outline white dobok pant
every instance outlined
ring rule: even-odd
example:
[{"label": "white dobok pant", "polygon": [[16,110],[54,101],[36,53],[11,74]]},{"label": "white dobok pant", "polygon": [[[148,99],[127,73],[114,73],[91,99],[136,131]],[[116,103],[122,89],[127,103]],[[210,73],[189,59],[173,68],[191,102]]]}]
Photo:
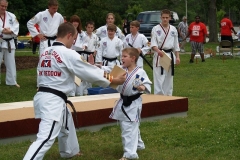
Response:
[{"label": "white dobok pant", "polygon": [[154,86],[154,94],[163,95],[172,96],[173,88],[173,78],[171,68],[170,68],[168,72],[164,69],[163,70],[163,75],[161,75],[161,67],[159,67],[153,66],[153,70]]},{"label": "white dobok pant", "polygon": [[121,133],[123,148],[124,152],[123,157],[130,159],[137,159],[138,157],[137,150],[141,150],[146,148],[145,147],[144,143],[141,138],[140,133],[139,127],[140,123],[139,122],[121,121],[120,121],[119,120],[122,133]]},{"label": "white dobok pant", "polygon": [[8,51],[8,49],[4,48],[2,48],[2,51],[0,53],[0,66],[4,57],[4,63],[6,67],[6,85],[15,85],[17,84],[16,79],[16,71],[15,54],[15,49],[12,49],[10,54]]},{"label": "white dobok pant", "polygon": [[[29,148],[23,160],[42,160],[45,154],[50,148],[53,144],[55,140],[56,137],[58,137],[59,150],[61,157],[65,158],[69,158],[74,156],[75,155],[80,151],[77,137],[74,124],[70,110],[66,107],[63,108],[67,108],[67,112],[66,113],[66,109],[63,109],[61,118],[59,122],[50,119],[44,118],[42,118],[40,123],[39,126],[39,130],[37,136],[37,140],[34,142],[32,144]],[[67,128],[66,125],[66,116],[67,118]],[[65,115],[68,114],[67,116]]]}]

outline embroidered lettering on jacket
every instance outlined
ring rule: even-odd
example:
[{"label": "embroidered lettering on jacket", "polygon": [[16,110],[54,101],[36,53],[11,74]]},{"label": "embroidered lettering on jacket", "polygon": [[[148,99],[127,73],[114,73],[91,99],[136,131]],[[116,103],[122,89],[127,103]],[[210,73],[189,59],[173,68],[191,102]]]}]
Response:
[{"label": "embroidered lettering on jacket", "polygon": [[45,53],[41,54],[40,58],[44,56],[46,56],[46,58],[49,59],[49,57],[47,57],[47,56],[52,55],[57,61],[57,63],[62,63],[61,57],[60,57],[58,53],[54,51],[52,53],[52,50],[48,50],[50,51],[45,51]]},{"label": "embroidered lettering on jacket", "polygon": [[61,72],[59,71],[39,71],[39,76],[55,76],[60,77],[61,76]]}]

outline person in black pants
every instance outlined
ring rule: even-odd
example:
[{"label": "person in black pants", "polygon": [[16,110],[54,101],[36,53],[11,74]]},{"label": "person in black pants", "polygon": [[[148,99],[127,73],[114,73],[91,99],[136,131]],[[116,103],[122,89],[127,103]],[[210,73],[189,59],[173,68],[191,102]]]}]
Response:
[{"label": "person in black pants", "polygon": [[32,53],[35,54],[36,54],[37,47],[40,43],[40,40],[35,40],[39,37],[36,37],[32,38]]},{"label": "person in black pants", "polygon": [[129,32],[129,30],[128,32],[129,28],[129,25],[126,18],[125,20],[124,18],[123,27],[122,25],[123,29],[123,32],[125,36],[130,33]]}]

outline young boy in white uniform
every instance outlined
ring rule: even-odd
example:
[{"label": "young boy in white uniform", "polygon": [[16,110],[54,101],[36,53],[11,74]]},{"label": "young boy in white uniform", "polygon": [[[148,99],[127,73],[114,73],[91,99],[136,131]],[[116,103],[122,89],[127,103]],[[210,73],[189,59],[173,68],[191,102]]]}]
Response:
[{"label": "young boy in white uniform", "polygon": [[[83,33],[86,35],[85,40],[85,45],[86,47],[84,51],[81,55],[83,55],[85,60],[90,63],[93,64],[94,64],[94,57],[92,56],[96,55],[97,46],[99,42],[98,41],[98,37],[93,33],[94,27],[94,22],[92,21],[88,21],[90,22],[86,22],[86,27],[85,25],[86,30],[87,31]],[[92,84],[86,81],[82,81],[79,87],[78,86],[77,95],[83,96],[81,95],[88,95],[88,91],[87,89],[92,87]]]},{"label": "young boy in white uniform", "polygon": [[[94,22],[92,21],[87,21],[86,24],[85,29],[86,27],[86,32],[85,32],[87,36],[86,37],[87,48],[85,50],[86,59],[89,63],[93,63],[94,65],[94,57],[92,56],[95,56],[97,51],[97,46],[99,42],[99,39],[96,34],[93,33],[94,27]],[[92,88],[92,84],[88,82],[84,81],[82,81],[80,85],[80,94],[83,95],[88,95],[88,88]]]},{"label": "young boy in white uniform", "polygon": [[119,57],[121,57],[121,53],[123,48],[123,42],[119,38],[115,36],[116,31],[116,27],[114,24],[110,24],[107,29],[108,35],[108,36],[102,39],[101,39],[99,48],[98,48],[95,61],[97,63],[104,66],[109,66],[120,65]]},{"label": "young boy in white uniform", "polygon": [[[95,34],[101,39],[106,37],[108,36],[107,29],[108,25],[113,24],[114,24],[115,19],[115,15],[112,13],[108,13],[106,17],[106,25],[102,26],[95,30]],[[120,28],[117,27],[115,34],[115,36],[122,40],[124,40],[125,37]]]},{"label": "young boy in white uniform", "polygon": [[[127,74],[126,80],[123,85],[118,85],[117,89],[121,96],[121,98],[117,101],[115,106],[110,116],[111,119],[119,120],[121,128],[121,133],[123,148],[124,151],[123,156],[120,160],[138,159],[137,149],[138,150],[146,149],[141,137],[139,128],[140,124],[140,120],[142,108],[142,100],[141,95],[144,91],[149,94],[151,93],[151,86],[152,82],[149,79],[145,71],[136,64],[139,56],[139,51],[135,48],[125,48],[122,52],[122,68],[126,70]],[[109,71],[107,67],[103,66],[103,67],[108,73]]]},{"label": "young boy in white uniform", "polygon": [[[47,9],[44,11],[38,13],[31,19],[27,22],[27,26],[31,36],[33,37],[38,36],[40,39],[39,54],[42,54],[44,49],[52,45],[52,44],[55,40],[56,39],[57,29],[60,24],[64,22],[64,20],[63,16],[59,13],[57,12],[58,8],[58,1],[56,0],[49,0],[48,5],[48,9]],[[38,24],[40,29],[40,32],[38,32],[34,25],[37,24]]]},{"label": "young boy in white uniform", "polygon": [[143,58],[140,56],[143,56],[149,52],[150,50],[150,46],[148,46],[149,42],[146,37],[138,32],[140,25],[141,24],[137,21],[132,21],[130,24],[130,30],[131,34],[128,34],[125,39],[124,42],[124,48],[127,48],[132,47],[137,48],[140,55],[139,59],[138,57],[137,65],[142,68],[143,68]]},{"label": "young boy in white uniform", "polygon": [[92,53],[92,51],[94,56],[95,56],[97,51],[97,48],[99,43],[99,39],[96,34],[93,33],[94,27],[95,25],[93,21],[90,21],[86,22],[86,27],[85,25],[86,32],[85,32],[87,36],[86,41],[88,45],[87,46],[86,51]]},{"label": "young boy in white uniform", "polygon": [[53,144],[57,136],[58,138],[59,150],[61,157],[68,158],[81,155],[74,125],[70,110],[66,107],[67,99],[67,94],[72,91],[74,82],[75,75],[84,80],[93,83],[95,83],[103,87],[109,86],[110,82],[114,84],[122,84],[125,80],[125,75],[115,77],[109,81],[103,77],[104,71],[90,64],[83,61],[78,53],[70,48],[77,35],[76,30],[72,24],[67,21],[59,26],[57,36],[58,37],[51,47],[46,48],[44,52],[40,56],[38,67],[38,75],[39,89],[37,93],[34,97],[34,104],[35,118],[41,118],[39,129],[37,136],[37,140],[32,143],[23,160],[42,160],[45,154]]},{"label": "young boy in white uniform", "polygon": [[[154,89],[154,94],[156,94],[172,96],[173,88],[174,63],[179,64],[180,62],[179,52],[180,50],[179,46],[177,29],[173,26],[169,24],[169,20],[171,19],[171,13],[169,10],[165,9],[161,11],[161,20],[162,20],[160,24],[153,27],[151,35],[152,35],[151,40],[151,47],[154,51],[153,66]],[[159,66],[159,61],[163,54],[162,50],[164,50],[168,56],[172,58],[171,66],[169,70],[169,71],[164,70],[160,63],[160,65]]]},{"label": "young boy in white uniform", "polygon": [[[3,57],[4,59],[4,63],[6,67],[6,85],[14,85],[18,87],[20,87],[21,86],[17,84],[16,79],[16,72],[15,55],[15,51],[16,47],[14,42],[14,38],[18,35],[19,29],[19,24],[15,15],[14,14],[7,11],[6,10],[8,6],[8,1],[4,0],[0,0],[0,14],[1,18],[0,23],[0,39],[1,37],[4,41],[0,43],[0,68],[2,63]],[[0,69],[0,75],[1,73],[1,67]],[[1,79],[1,75],[0,77]]]}]

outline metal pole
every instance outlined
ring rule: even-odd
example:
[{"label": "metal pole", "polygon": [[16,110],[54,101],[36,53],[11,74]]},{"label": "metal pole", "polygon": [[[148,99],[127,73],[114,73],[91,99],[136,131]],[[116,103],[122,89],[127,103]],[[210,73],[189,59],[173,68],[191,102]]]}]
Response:
[{"label": "metal pole", "polygon": [[186,10],[186,18],[187,16],[187,0],[185,0]]}]

